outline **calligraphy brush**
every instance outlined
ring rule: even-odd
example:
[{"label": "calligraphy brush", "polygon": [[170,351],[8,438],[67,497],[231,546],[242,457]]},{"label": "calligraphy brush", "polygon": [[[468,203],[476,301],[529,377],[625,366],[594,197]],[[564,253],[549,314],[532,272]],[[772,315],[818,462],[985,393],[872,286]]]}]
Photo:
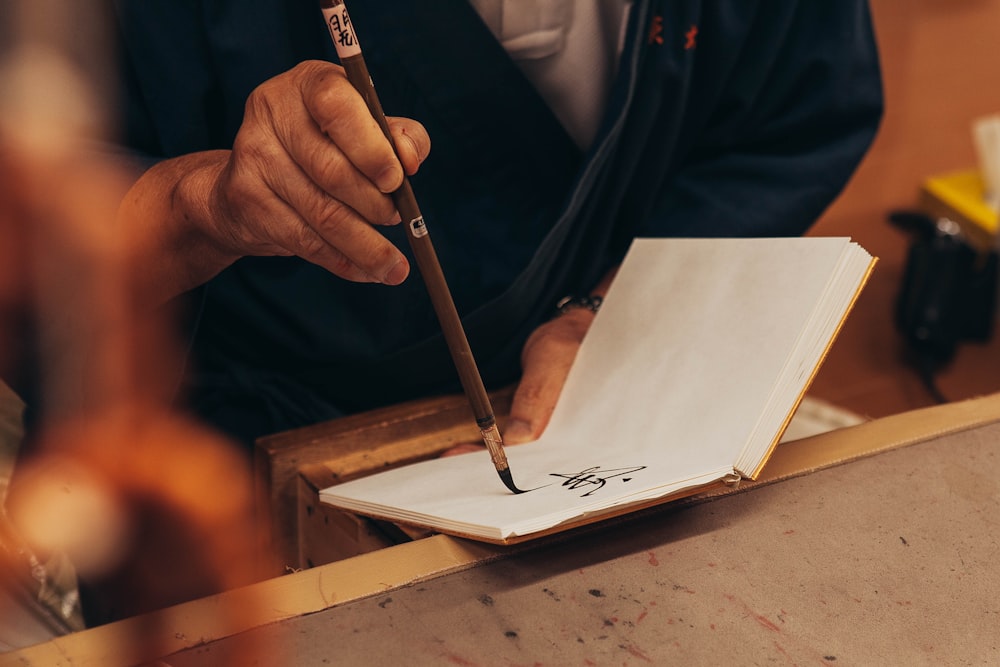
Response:
[{"label": "calligraphy brush", "polygon": [[[514,484],[493,410],[423,218],[408,179],[404,176],[402,184],[391,196],[407,228],[407,236],[419,269],[427,288],[464,390],[470,402],[478,426],[495,468],[505,486],[514,493],[523,493]],[[340,60],[349,81],[361,95],[394,150],[398,153],[343,0],[320,0],[320,5]]]}]

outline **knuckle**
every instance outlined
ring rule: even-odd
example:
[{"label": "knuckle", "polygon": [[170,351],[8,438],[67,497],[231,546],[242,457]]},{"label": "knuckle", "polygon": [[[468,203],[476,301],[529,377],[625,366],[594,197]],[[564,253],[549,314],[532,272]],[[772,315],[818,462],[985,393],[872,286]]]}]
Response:
[{"label": "knuckle", "polygon": [[244,131],[240,131],[234,141],[232,150],[235,157],[241,165],[248,162],[251,164],[258,164],[265,163],[270,152],[265,148],[266,144],[253,136],[254,132]]},{"label": "knuckle", "polygon": [[272,80],[268,80],[255,87],[248,96],[244,106],[244,116],[251,119],[260,117],[269,118],[273,116],[273,107],[271,99],[277,84]]},{"label": "knuckle", "polygon": [[305,60],[295,65],[291,70],[291,73],[297,76],[301,76],[316,71],[320,61],[312,60]]},{"label": "knuckle", "polygon": [[331,197],[324,197],[315,212],[316,229],[313,235],[313,240],[324,245],[332,246],[341,254],[348,265],[359,268],[372,275],[379,275],[396,261],[396,249],[380,235],[368,233],[367,223],[359,220],[351,208]]},{"label": "knuckle", "polygon": [[318,143],[310,148],[311,154],[308,161],[316,166],[317,172],[328,186],[334,188],[349,183],[355,179],[355,170],[352,164],[337,150],[333,149],[329,144]]},{"label": "knuckle", "polygon": [[365,274],[344,254],[337,251],[329,252],[324,265],[327,269],[336,275],[346,279],[355,280],[362,280]]},{"label": "knuckle", "polygon": [[232,160],[241,168],[245,170],[265,170],[267,166],[276,162],[280,157],[282,152],[275,138],[272,125],[256,122],[244,122],[237,133],[232,145]]},{"label": "knuckle", "polygon": [[395,224],[399,220],[396,208],[390,197],[384,195],[371,198],[368,202],[372,222],[376,224],[385,225]]},{"label": "knuckle", "polygon": [[341,118],[350,113],[353,108],[351,95],[356,95],[344,77],[324,76],[321,84],[314,87],[311,93],[311,102],[310,106],[314,111],[315,120],[323,132],[329,135],[335,123]]},{"label": "knuckle", "polygon": [[371,258],[370,266],[373,270],[373,273],[381,273],[386,269],[392,266],[397,260],[396,258],[397,252],[393,246],[387,242],[379,242],[368,256]]},{"label": "knuckle", "polygon": [[539,385],[530,381],[526,382],[522,381],[518,388],[516,395],[517,402],[523,407],[528,407],[536,405],[541,402],[543,395],[542,387]]},{"label": "knuckle", "polygon": [[[336,111],[340,108],[342,101],[342,93],[338,87],[334,85],[326,85],[318,88],[313,94],[313,101],[317,108],[329,114]],[[328,117],[319,120],[328,124],[332,122],[332,118]]]},{"label": "knuckle", "polygon": [[349,209],[341,202],[334,198],[326,196],[316,197],[313,211],[309,211],[308,218],[314,220],[320,236],[324,238],[333,239],[346,233],[350,219]]},{"label": "knuckle", "polygon": [[296,253],[304,257],[315,257],[323,253],[327,245],[320,235],[313,230],[304,225],[296,228],[292,235],[291,241]]},{"label": "knuckle", "polygon": [[248,153],[243,153],[233,166],[228,177],[224,191],[225,197],[230,206],[245,209],[255,207],[265,207],[266,202],[269,198],[270,189],[266,181],[267,157],[258,153],[254,148]]}]

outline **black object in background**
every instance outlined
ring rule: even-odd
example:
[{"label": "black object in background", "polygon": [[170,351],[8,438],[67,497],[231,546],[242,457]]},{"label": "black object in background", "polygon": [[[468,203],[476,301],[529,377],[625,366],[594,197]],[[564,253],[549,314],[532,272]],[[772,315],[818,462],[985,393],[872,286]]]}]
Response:
[{"label": "black object in background", "polygon": [[935,386],[934,375],[952,360],[961,341],[987,341],[992,336],[998,275],[996,250],[979,252],[962,233],[958,223],[946,218],[933,219],[919,212],[897,211],[889,215],[890,222],[914,235],[894,313],[896,325],[906,340],[914,365],[928,389],[938,402],[947,402]]}]

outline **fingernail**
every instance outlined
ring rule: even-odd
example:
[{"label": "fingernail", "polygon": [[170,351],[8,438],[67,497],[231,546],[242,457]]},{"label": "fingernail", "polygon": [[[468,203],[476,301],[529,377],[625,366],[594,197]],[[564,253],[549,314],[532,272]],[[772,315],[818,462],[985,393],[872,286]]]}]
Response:
[{"label": "fingernail", "polygon": [[390,193],[395,191],[401,185],[402,179],[401,171],[398,166],[393,165],[380,172],[376,179],[376,184],[380,191],[384,193]]},{"label": "fingernail", "polygon": [[381,282],[387,285],[397,285],[403,282],[406,278],[408,274],[408,267],[406,262],[401,261],[394,264],[390,270],[385,273]]},{"label": "fingernail", "polygon": [[534,439],[533,433],[529,423],[522,420],[514,419],[507,423],[503,436],[505,441],[511,444],[515,444],[528,441]]}]

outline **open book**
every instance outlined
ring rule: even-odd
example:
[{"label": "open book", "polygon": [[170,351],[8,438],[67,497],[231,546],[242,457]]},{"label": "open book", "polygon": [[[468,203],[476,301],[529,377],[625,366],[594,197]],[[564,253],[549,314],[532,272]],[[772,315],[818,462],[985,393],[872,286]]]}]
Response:
[{"label": "open book", "polygon": [[426,461],[327,488],[319,494],[324,503],[362,514],[492,542],[514,542],[533,535],[552,532],[683,495],[724,479],[755,478],[766,462],[874,266],[876,260],[858,245],[845,238],[771,238],[767,239],[639,239],[634,242],[578,353],[548,428],[537,442],[505,448],[516,485],[528,492],[514,495],[501,484],[486,451]]}]

